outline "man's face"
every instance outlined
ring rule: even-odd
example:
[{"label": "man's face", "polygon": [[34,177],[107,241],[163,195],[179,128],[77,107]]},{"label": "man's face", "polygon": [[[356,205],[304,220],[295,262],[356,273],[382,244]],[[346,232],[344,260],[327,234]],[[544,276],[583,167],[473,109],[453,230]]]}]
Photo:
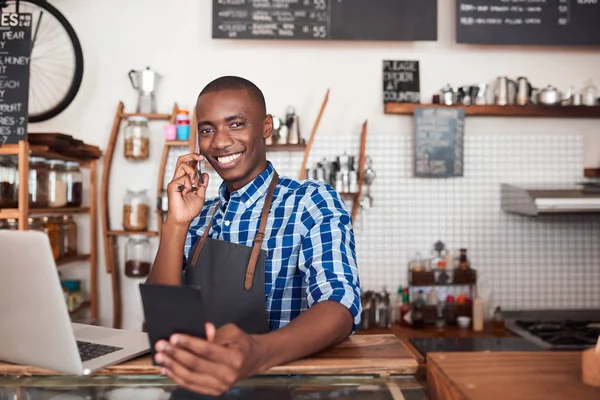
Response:
[{"label": "man's face", "polygon": [[266,156],[265,139],[271,135],[273,128],[271,115],[265,117],[259,106],[255,104],[245,90],[229,90],[208,93],[199,97],[196,107],[196,113],[198,124],[198,138],[201,151],[208,161],[226,183],[230,191],[237,190],[246,185],[266,168]]}]

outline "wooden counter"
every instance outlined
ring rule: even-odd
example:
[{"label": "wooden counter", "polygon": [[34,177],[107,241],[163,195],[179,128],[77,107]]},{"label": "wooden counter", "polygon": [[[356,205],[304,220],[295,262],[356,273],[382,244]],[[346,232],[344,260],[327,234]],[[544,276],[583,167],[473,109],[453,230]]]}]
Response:
[{"label": "wooden counter", "polygon": [[490,400],[501,399],[554,400],[552,399],[583,400],[600,399],[600,389],[584,385],[581,380],[581,352],[535,352],[485,353],[430,353],[427,358],[427,378],[430,400]]},{"label": "wooden counter", "polygon": [[[336,346],[307,358],[272,368],[263,374],[268,375],[377,375],[381,376],[396,375],[413,375],[417,370],[419,365],[412,353],[408,350],[398,338],[391,334],[382,334],[378,335],[363,335],[353,336]],[[152,365],[150,356],[146,355],[130,361],[95,372],[94,375],[159,375],[159,368]],[[22,376],[57,375],[54,371],[34,367],[0,363],[0,375],[18,375]]]}]

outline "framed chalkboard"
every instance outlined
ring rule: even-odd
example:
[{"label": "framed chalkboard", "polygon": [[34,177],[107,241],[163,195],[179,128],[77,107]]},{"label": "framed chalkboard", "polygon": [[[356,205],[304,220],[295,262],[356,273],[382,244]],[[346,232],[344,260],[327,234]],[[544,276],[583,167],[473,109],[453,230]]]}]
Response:
[{"label": "framed chalkboard", "polygon": [[420,103],[420,90],[419,61],[399,61],[385,60],[383,63],[383,95],[384,103],[392,102],[409,103]]},{"label": "framed chalkboard", "polygon": [[28,104],[29,90],[30,57],[31,39],[31,14],[25,13],[1,13],[0,18],[0,144],[14,144],[27,139]]},{"label": "framed chalkboard", "polygon": [[600,45],[600,0],[555,0],[533,1],[479,0],[456,0],[456,34],[458,43],[475,44],[541,45]]},{"label": "framed chalkboard", "polygon": [[464,148],[464,108],[423,108],[419,107],[414,110],[413,163],[414,176],[422,178],[438,178],[459,177],[463,176]]},{"label": "framed chalkboard", "polygon": [[212,38],[249,39],[343,40],[402,41],[437,41],[437,0],[298,0],[294,1],[284,0],[213,0],[212,19]]}]

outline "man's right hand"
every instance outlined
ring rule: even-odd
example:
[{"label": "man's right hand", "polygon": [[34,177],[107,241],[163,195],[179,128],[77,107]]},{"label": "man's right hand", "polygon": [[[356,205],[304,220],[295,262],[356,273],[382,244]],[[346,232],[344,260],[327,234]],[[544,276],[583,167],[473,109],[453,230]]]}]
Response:
[{"label": "man's right hand", "polygon": [[[167,222],[188,226],[191,222],[201,211],[204,204],[206,191],[209,179],[208,174],[202,173],[203,183],[199,182],[196,164],[204,160],[204,156],[194,153],[189,153],[178,158],[173,179],[167,186],[168,200],[168,207]],[[192,187],[198,188],[192,192]]]}]

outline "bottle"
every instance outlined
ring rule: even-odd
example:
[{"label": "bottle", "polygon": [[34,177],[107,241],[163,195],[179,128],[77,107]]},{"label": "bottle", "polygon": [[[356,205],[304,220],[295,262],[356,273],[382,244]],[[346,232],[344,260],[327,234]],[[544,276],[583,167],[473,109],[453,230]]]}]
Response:
[{"label": "bottle", "polygon": [[411,324],[407,319],[409,318],[407,317],[410,312],[411,308],[409,300],[409,296],[408,287],[405,287],[402,291],[402,305],[400,309],[400,318],[399,322],[401,326],[409,327]]},{"label": "bottle", "polygon": [[473,306],[472,311],[473,317],[472,321],[473,331],[478,332],[483,331],[484,325],[484,301],[478,295],[473,302]]},{"label": "bottle", "polygon": [[505,323],[501,310],[500,306],[497,306],[493,314],[492,321],[492,332],[493,336],[503,336],[505,331]]},{"label": "bottle", "polygon": [[423,291],[419,290],[417,297],[413,306],[413,310],[411,315],[412,323],[412,327],[415,329],[423,329],[425,325],[425,317],[424,313],[425,305],[425,301],[423,298]]},{"label": "bottle", "polygon": [[470,264],[468,260],[467,253],[467,249],[463,248],[460,249],[460,253],[458,269],[462,270],[466,270],[470,269]]}]

